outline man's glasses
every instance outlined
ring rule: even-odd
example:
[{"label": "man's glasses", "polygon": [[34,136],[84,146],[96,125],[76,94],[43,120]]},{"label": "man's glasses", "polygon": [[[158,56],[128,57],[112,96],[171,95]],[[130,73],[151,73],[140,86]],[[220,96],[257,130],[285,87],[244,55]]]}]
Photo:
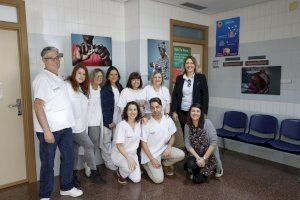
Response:
[{"label": "man's glasses", "polygon": [[188,84],[187,86],[190,87],[191,85],[191,79],[189,79],[187,80]]},{"label": "man's glasses", "polygon": [[48,60],[49,60],[53,62],[54,61],[60,61],[60,57],[58,56],[53,58],[51,57],[46,57],[43,59]]}]

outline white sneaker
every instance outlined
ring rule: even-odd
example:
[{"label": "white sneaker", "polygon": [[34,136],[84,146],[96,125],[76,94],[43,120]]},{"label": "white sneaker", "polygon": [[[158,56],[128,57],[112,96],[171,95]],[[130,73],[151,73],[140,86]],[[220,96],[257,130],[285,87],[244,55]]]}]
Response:
[{"label": "white sneaker", "polygon": [[215,173],[215,177],[217,178],[221,178],[219,177],[223,176],[223,169],[219,170],[221,171]]},{"label": "white sneaker", "polygon": [[42,198],[39,200],[50,200],[50,198]]},{"label": "white sneaker", "polygon": [[89,176],[90,178],[91,170],[87,165],[86,163],[82,164],[84,165],[85,170],[85,174],[88,178]]},{"label": "white sneaker", "polygon": [[60,195],[65,196],[77,197],[82,195],[83,194],[82,190],[76,189],[78,188],[73,187],[73,188],[67,191],[60,191]]}]

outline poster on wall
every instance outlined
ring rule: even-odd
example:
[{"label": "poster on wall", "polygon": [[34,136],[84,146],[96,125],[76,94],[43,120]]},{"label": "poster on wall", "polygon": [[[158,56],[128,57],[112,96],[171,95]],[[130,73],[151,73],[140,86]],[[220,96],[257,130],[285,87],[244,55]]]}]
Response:
[{"label": "poster on wall", "polygon": [[169,41],[163,40],[148,39],[147,44],[148,42],[148,80],[150,80],[152,75],[154,71],[160,71],[162,74],[167,85],[169,81],[170,77],[169,62]]},{"label": "poster on wall", "polygon": [[259,94],[280,95],[280,90],[281,70],[281,66],[271,66],[267,67],[246,67],[242,68],[242,80],[241,91],[242,93],[257,94]]},{"label": "poster on wall", "polygon": [[176,81],[177,76],[181,74],[182,73],[182,69],[184,60],[187,56],[191,55],[191,48],[189,47],[178,46],[174,46],[173,51],[173,56],[174,54],[173,61],[173,62],[172,74],[173,72],[172,81],[174,84]]},{"label": "poster on wall", "polygon": [[109,37],[95,36],[91,35],[77,34],[71,34],[72,52],[72,63],[74,67],[77,63],[81,63],[85,65],[86,66],[111,66],[112,64],[111,54],[112,52],[112,39]]},{"label": "poster on wall", "polygon": [[233,18],[216,21],[216,57],[229,56],[236,56],[238,55],[239,45],[239,39],[240,21],[240,17],[235,17],[237,18]]}]

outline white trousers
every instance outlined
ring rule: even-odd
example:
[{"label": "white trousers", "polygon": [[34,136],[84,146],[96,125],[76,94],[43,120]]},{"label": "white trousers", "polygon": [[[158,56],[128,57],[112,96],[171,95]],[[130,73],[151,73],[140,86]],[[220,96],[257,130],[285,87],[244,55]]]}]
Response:
[{"label": "white trousers", "polygon": [[[178,162],[184,159],[185,155],[185,153],[181,150],[177,148],[173,147],[172,148],[171,153],[169,157],[162,157],[162,155],[159,156],[155,158],[159,163],[165,166],[171,166],[177,162]],[[143,165],[143,166],[151,180],[155,183],[162,183],[164,179],[164,175],[162,167],[158,168],[153,167],[150,161],[144,164]]]},{"label": "white trousers", "polygon": [[129,156],[135,161],[137,165],[135,169],[136,170],[131,171],[129,168],[128,163],[125,157],[123,155],[122,158],[118,159],[119,161],[113,164],[119,168],[119,172],[120,174],[123,178],[127,178],[127,177],[135,183],[137,183],[141,181],[141,171],[139,163],[137,154],[135,153],[129,153]]},{"label": "white trousers", "polygon": [[113,163],[111,158],[112,146],[112,140],[113,130],[105,127],[104,126],[103,131],[102,141],[99,141],[103,143],[100,145],[101,149],[101,155],[104,161],[105,166],[110,169],[115,170],[115,167]]}]

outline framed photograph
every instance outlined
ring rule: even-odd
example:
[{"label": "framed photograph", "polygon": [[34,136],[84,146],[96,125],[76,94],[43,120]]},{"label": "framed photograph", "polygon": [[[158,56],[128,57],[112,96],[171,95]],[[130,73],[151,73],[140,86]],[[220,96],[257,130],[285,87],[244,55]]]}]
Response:
[{"label": "framed photograph", "polygon": [[246,67],[242,68],[242,78],[241,91],[242,93],[257,94],[259,94],[280,95],[280,91],[281,71],[281,66],[271,66],[267,67]]},{"label": "framed photograph", "polygon": [[77,63],[81,63],[85,65],[86,66],[111,66],[112,64],[111,54],[112,52],[112,39],[109,37],[95,36],[91,35],[77,34],[71,34],[72,52],[72,63],[74,67]]}]

